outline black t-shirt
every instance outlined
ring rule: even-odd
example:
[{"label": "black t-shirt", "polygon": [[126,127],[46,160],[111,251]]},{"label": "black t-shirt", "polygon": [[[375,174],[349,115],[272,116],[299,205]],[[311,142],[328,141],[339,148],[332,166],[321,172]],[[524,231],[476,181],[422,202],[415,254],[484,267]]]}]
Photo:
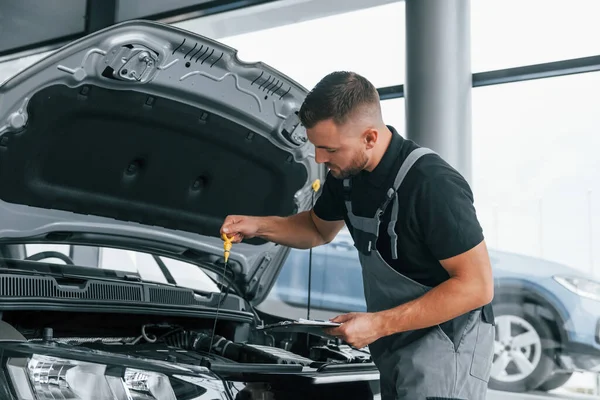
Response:
[{"label": "black t-shirt", "polygon": [[[390,237],[387,232],[392,208],[391,201],[381,218],[380,230],[376,247],[386,262],[400,273],[426,286],[434,287],[448,279],[449,275],[439,261],[464,253],[482,242],[484,238],[476,213],[472,191],[462,175],[436,154],[424,155],[412,166],[398,190],[399,212],[395,231],[398,235],[397,248],[398,259],[392,259]],[[393,127],[388,126],[394,135],[382,160],[372,172],[364,171],[352,178],[351,193],[353,214],[363,217],[372,217],[384,201],[387,190],[392,187],[399,168],[410,152],[420,146],[400,136]],[[343,181],[335,178],[329,173],[326,178],[322,192],[315,205],[314,212],[321,219],[331,221],[344,219],[352,235],[353,233],[344,202]],[[440,325],[442,329],[457,346],[468,319],[468,313]],[[483,309],[485,320],[490,323],[494,320],[490,304]]]},{"label": "black t-shirt", "polygon": [[[392,207],[390,203],[381,219],[379,236],[376,247],[388,264],[402,274],[424,285],[432,287],[436,286],[450,277],[439,261],[464,253],[483,241],[484,236],[476,215],[472,191],[463,176],[436,154],[429,154],[422,157],[412,166],[398,190],[399,213],[395,231],[398,236],[398,259],[392,259],[390,237],[387,231]],[[355,216],[373,217],[378,207],[383,203],[386,192],[391,186],[402,163],[413,149],[419,148],[415,143],[400,136],[393,127],[389,126],[393,134],[391,142],[382,160],[372,172],[364,171],[352,178],[352,205]],[[342,180],[336,179],[329,173],[326,178],[322,192],[315,205],[314,212],[321,219],[330,221],[344,219],[349,230],[353,234],[344,202]]]}]

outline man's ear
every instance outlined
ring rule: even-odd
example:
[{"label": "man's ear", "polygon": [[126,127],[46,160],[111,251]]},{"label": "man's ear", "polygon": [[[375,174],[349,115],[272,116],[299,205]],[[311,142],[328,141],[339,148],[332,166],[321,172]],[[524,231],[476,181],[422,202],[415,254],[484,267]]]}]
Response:
[{"label": "man's ear", "polygon": [[378,131],[375,129],[369,129],[363,135],[366,146],[367,151],[368,150],[373,148],[377,142],[378,138]]}]

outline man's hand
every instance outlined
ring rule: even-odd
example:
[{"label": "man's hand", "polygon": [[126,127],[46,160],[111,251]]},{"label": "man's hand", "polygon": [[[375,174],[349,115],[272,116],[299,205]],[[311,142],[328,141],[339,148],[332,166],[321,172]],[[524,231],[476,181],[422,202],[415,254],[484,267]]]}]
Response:
[{"label": "man's hand", "polygon": [[245,239],[251,239],[257,235],[259,228],[259,221],[258,217],[234,215],[227,216],[221,228],[221,234],[225,234],[229,237],[233,237],[232,243],[238,243]]},{"label": "man's hand", "polygon": [[338,316],[330,321],[341,323],[339,327],[324,329],[325,333],[338,337],[358,349],[365,347],[383,336],[381,333],[379,315],[374,313],[350,313]]}]

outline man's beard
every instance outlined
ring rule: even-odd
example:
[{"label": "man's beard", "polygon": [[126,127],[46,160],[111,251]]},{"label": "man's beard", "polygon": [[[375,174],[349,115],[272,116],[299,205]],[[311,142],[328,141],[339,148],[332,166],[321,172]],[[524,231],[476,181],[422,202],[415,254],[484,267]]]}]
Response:
[{"label": "man's beard", "polygon": [[348,168],[341,170],[336,170],[330,169],[331,174],[338,179],[346,179],[353,176],[357,175],[359,173],[364,169],[368,162],[368,158],[364,152],[359,152],[353,159],[351,164]]}]

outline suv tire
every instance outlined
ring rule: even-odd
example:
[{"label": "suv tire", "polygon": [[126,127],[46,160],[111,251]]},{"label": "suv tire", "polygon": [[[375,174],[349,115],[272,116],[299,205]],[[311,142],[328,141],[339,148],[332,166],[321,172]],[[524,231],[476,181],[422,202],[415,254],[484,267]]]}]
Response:
[{"label": "suv tire", "polygon": [[554,357],[555,349],[555,341],[550,327],[541,316],[535,315],[536,306],[531,304],[500,303],[494,305],[494,310],[496,321],[495,351],[491,374],[488,387],[495,390],[514,392],[525,392],[537,389],[552,375],[555,367]]}]

